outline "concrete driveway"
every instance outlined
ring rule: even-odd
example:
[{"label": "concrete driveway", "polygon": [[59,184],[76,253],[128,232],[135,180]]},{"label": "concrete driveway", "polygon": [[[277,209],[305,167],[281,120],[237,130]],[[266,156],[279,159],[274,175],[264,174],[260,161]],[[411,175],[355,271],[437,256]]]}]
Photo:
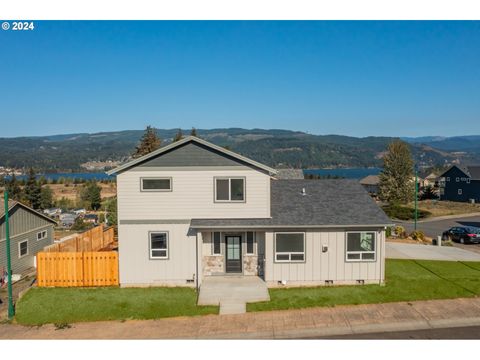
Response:
[{"label": "concrete driveway", "polygon": [[393,259],[407,259],[430,260],[459,261],[480,261],[480,254],[470,251],[455,247],[409,244],[405,244],[390,242],[386,242],[386,257]]}]

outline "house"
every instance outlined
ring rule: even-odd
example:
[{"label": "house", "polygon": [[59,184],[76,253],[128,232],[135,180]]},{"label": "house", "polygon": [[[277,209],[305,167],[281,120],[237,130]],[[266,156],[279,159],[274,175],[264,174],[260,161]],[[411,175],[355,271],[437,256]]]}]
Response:
[{"label": "house", "polygon": [[[11,250],[12,274],[21,274],[35,266],[35,255],[45,247],[53,243],[53,227],[57,223],[44,214],[40,213],[21,203],[14,201],[9,201],[8,205],[9,213],[10,246]],[[5,213],[3,205],[0,209],[0,270],[2,274],[7,270],[6,237]]]},{"label": "house", "polygon": [[86,209],[84,208],[79,208],[81,209],[77,209],[73,210],[73,212],[74,214],[79,216],[84,215],[87,213]]},{"label": "house", "polygon": [[287,285],[291,286],[308,285],[383,283],[385,268],[385,227],[392,223],[356,180],[276,180],[276,170],[201,139],[190,136],[131,161],[108,172],[117,176],[119,259],[120,282],[122,286],[200,286],[205,277],[223,275],[258,276],[270,286]]},{"label": "house", "polygon": [[431,173],[424,177],[422,187],[428,187],[426,186],[436,187],[438,186],[439,178],[435,173]]},{"label": "house", "polygon": [[73,225],[78,216],[76,214],[72,213],[61,213],[59,217],[59,224],[64,227],[69,227]]},{"label": "house", "polygon": [[43,212],[46,215],[52,217],[57,217],[62,213],[62,209],[58,208],[50,208],[48,209],[44,209]]},{"label": "house", "polygon": [[454,165],[440,175],[440,200],[444,200],[462,202],[480,202],[480,166],[466,166]]},{"label": "house", "polygon": [[380,180],[378,175],[368,175],[360,180],[360,184],[364,187],[367,192],[372,195],[377,196],[379,192],[379,184]]},{"label": "house", "polygon": [[94,214],[86,214],[83,218],[86,223],[97,224],[98,224],[98,215]]}]

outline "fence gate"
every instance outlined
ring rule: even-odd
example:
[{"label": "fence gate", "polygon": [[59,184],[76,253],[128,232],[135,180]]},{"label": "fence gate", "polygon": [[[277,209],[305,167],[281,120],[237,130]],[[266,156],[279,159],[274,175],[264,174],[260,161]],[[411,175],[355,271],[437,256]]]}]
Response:
[{"label": "fence gate", "polygon": [[96,286],[115,286],[119,284],[118,269],[118,253],[114,251],[106,252],[39,252],[37,255],[37,281],[39,287],[73,287]]}]

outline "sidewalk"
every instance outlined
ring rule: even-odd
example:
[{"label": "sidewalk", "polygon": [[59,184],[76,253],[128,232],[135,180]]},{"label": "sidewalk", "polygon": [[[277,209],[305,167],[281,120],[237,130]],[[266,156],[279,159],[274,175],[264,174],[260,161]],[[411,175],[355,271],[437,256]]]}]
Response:
[{"label": "sidewalk", "polygon": [[19,325],[0,324],[0,339],[170,339],[174,338],[185,339],[193,338],[214,339],[261,339],[302,338],[390,331],[427,329],[480,325],[480,298],[423,301],[349,306],[341,306],[333,308],[314,308],[308,309],[250,313],[238,315],[213,315],[153,320],[119,322],[119,321],[72,324],[71,328],[56,330],[54,325],[47,325],[39,327],[27,327]]}]

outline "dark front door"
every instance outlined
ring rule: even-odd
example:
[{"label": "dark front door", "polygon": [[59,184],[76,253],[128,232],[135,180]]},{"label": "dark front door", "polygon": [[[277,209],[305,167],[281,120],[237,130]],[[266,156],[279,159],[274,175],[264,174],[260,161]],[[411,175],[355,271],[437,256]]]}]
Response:
[{"label": "dark front door", "polygon": [[229,236],[231,235],[225,237],[226,247],[226,273],[242,273],[242,263],[241,240],[241,236]]}]

